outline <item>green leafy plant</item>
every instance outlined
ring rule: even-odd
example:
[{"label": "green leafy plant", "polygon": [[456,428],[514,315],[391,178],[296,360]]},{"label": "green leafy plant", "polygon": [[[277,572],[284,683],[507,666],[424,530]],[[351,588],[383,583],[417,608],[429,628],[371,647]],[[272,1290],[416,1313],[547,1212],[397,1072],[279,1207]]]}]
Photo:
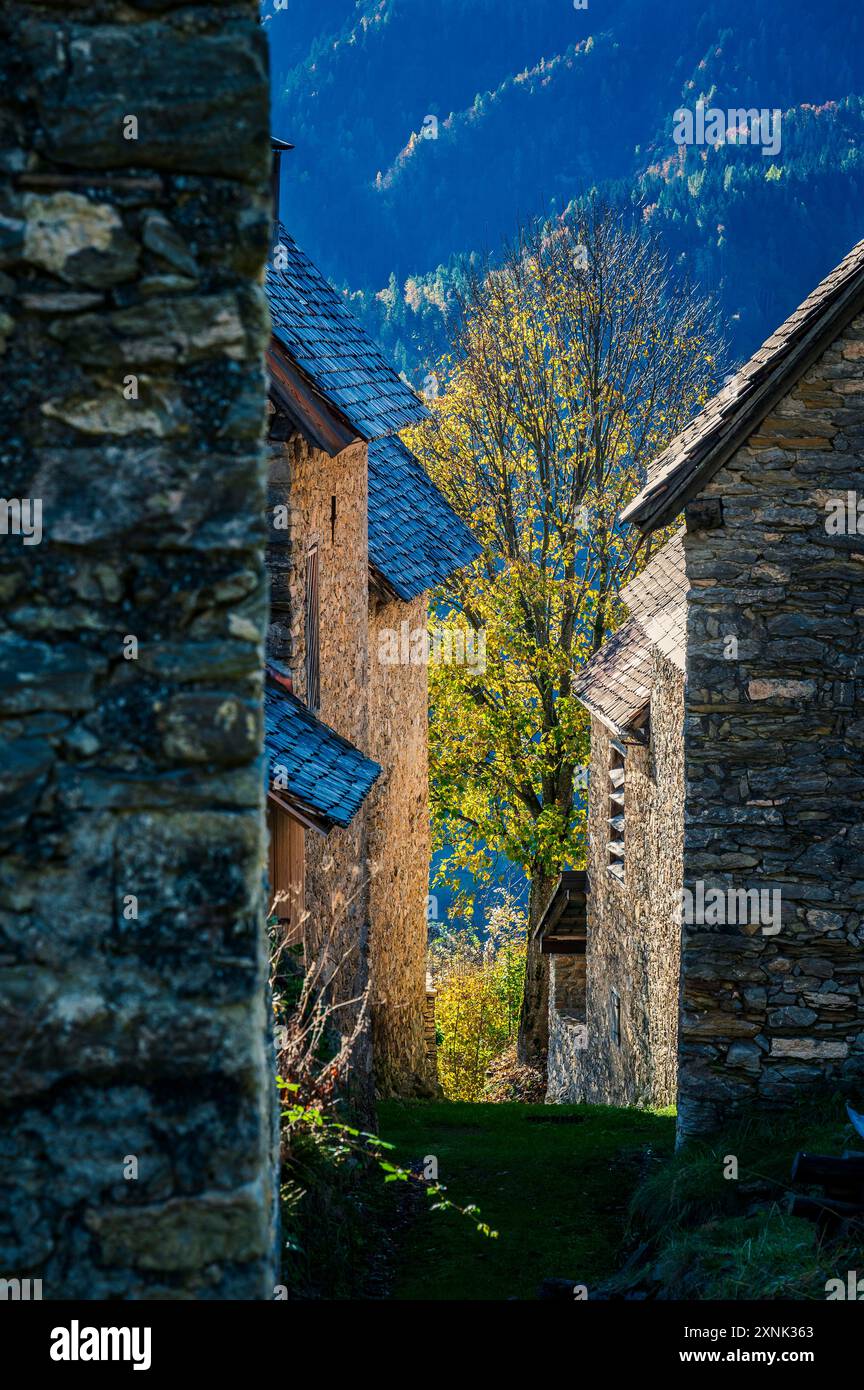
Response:
[{"label": "green leafy plant", "polygon": [[439,1079],[447,1099],[477,1101],[483,1097],[489,1065],[516,1039],[524,981],[527,929],[525,914],[510,894],[499,889],[498,902],[487,918],[485,935],[465,929],[445,931],[430,945],[429,964],[436,990],[436,1026],[440,1038],[438,1054]]},{"label": "green leafy plant", "polygon": [[[331,1002],[331,990],[343,963],[327,951],[303,968],[303,947],[286,939],[278,923],[271,921],[271,990],[273,999],[278,1087],[285,1106],[281,1113],[280,1144],[282,1174],[280,1190],[285,1257],[283,1281],[296,1297],[362,1297],[363,1266],[370,1263],[383,1234],[377,1230],[371,1177],[383,1178],[385,1184],[402,1182],[423,1190],[433,1211],[452,1211],[472,1223],[480,1235],[494,1239],[498,1234],[481,1219],[477,1205],[455,1203],[441,1184],[384,1157],[393,1147],[371,1131],[351,1123],[349,1114],[352,1053],[368,1025],[366,996],[338,1005]],[[347,1006],[353,1006],[351,1028],[345,1033],[340,1015]]]},{"label": "green leafy plant", "polygon": [[[295,1103],[281,1113],[290,1134],[314,1136],[321,1148],[337,1164],[351,1158],[367,1161],[377,1167],[384,1176],[384,1183],[403,1182],[419,1184],[430,1201],[430,1210],[454,1212],[474,1222],[477,1232],[495,1240],[499,1233],[481,1220],[479,1208],[474,1204],[462,1206],[447,1197],[445,1186],[436,1180],[428,1180],[412,1169],[392,1163],[384,1157],[384,1151],[393,1151],[394,1146],[373,1133],[359,1129],[324,1111],[320,1105]],[[290,1095],[299,1092],[299,1085],[277,1078],[279,1089]]]}]

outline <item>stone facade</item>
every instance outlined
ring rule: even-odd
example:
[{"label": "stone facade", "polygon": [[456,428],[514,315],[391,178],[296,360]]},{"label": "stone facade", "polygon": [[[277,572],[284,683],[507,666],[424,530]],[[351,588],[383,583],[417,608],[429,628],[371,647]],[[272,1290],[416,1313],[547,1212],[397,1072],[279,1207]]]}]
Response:
[{"label": "stone facade", "polygon": [[[270,557],[272,617],[268,646],[271,656],[291,670],[296,695],[306,700],[306,557],[311,546],[318,546],[320,718],[383,768],[369,799],[346,829],[333,829],[326,838],[306,831],[306,943],[309,962],[329,958],[326,979],[338,968],[331,993],[339,1004],[368,995],[369,1026],[354,1048],[352,1072],[370,1099],[373,1085],[379,1095],[413,1095],[428,1089],[429,1073],[424,1036],[426,921],[430,851],[427,772],[427,667],[379,660],[390,644],[380,641],[383,632],[426,627],[426,595],[407,603],[385,597],[370,575],[367,536],[368,494],[367,444],[359,441],[332,458],[297,436],[288,444],[272,444],[268,508],[288,507],[290,529],[271,529]],[[356,1019],[359,1004],[341,1010],[343,1032]]]},{"label": "stone facade", "polygon": [[864,491],[864,318],[858,317],[716,475],[700,496],[722,500],[722,526],[688,535],[685,547],[689,582],[688,671],[685,736],[688,778],[684,884],[766,891],[766,912],[745,924],[686,925],[684,930],[679,1122],[681,1137],[713,1128],[740,1102],[772,1107],[839,1082],[858,1084],[864,1072],[864,885],[861,872],[864,723],[864,549],[859,535],[828,535],[826,502]]},{"label": "stone facade", "polygon": [[609,872],[609,774],[614,737],[600,718],[592,718],[588,822],[587,948],[585,955],[550,955],[548,1101],[667,1106],[675,1100],[680,921],[681,854],[683,829],[683,680],[677,668],[654,650],[648,745],[626,742],[624,793],[625,846],[623,882]]},{"label": "stone facade", "polygon": [[158,15],[102,5],[49,6],[20,2],[0,19],[5,184],[0,200],[0,350],[3,354],[0,445],[4,494],[41,503],[42,540],[31,544],[5,524],[0,539],[0,840],[0,1065],[4,1076],[0,1144],[0,1275],[40,1278],[45,1299],[270,1298],[274,1289],[275,1109],[263,915],[262,664],[265,621],[263,417],[266,308],[259,282],[269,234],[268,92],[265,43],[253,3],[158,4]]},{"label": "stone facade", "polygon": [[[320,719],[365,753],[369,746],[368,562],[366,556],[367,473],[365,443],[356,443],[334,458],[298,437],[289,443],[271,444],[267,510],[271,521],[268,562],[271,584],[271,618],[267,654],[291,670],[295,694],[306,702],[306,566],[310,547],[318,546],[320,637]],[[333,1003],[339,1005],[338,1026],[346,1036],[354,1028],[369,981],[369,868],[368,824],[364,808],[346,828],[335,827],[326,838],[308,829],[305,833],[305,914],[303,929],[308,964],[316,963]],[[368,1027],[356,1042],[352,1065],[358,1092],[371,1105],[373,1075]],[[280,506],[290,525],[272,525]]]},{"label": "stone facade", "polygon": [[380,636],[389,632],[401,633],[403,622],[413,631],[426,627],[428,599],[425,593],[409,603],[370,598],[370,756],[382,766],[383,774],[370,795],[367,813],[370,857],[374,870],[370,885],[372,1013],[376,1082],[381,1094],[419,1094],[429,1089],[430,1078],[424,1034],[426,995],[427,906],[431,844],[428,807],[428,686],[426,665],[392,664],[380,660],[388,645]]}]

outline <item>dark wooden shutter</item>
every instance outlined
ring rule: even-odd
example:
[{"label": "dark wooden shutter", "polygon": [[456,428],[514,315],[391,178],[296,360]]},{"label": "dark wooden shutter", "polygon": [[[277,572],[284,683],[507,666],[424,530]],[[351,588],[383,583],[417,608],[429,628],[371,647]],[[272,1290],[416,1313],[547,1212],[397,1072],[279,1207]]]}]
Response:
[{"label": "dark wooden shutter", "polygon": [[291,929],[287,940],[300,940],[305,900],[305,859],[304,832],[302,826],[282,810],[269,803],[267,813],[267,822],[269,834],[269,894],[268,909],[284,927]]},{"label": "dark wooden shutter", "polygon": [[319,632],[319,594],[318,549],[317,545],[310,549],[307,555],[306,588],[306,619],[305,636],[306,658],[306,702],[309,709],[317,710],[320,705]]},{"label": "dark wooden shutter", "polygon": [[610,992],[610,1029],[611,1039],[614,1044],[620,1046],[621,1044],[621,1006],[620,997],[613,987]]}]

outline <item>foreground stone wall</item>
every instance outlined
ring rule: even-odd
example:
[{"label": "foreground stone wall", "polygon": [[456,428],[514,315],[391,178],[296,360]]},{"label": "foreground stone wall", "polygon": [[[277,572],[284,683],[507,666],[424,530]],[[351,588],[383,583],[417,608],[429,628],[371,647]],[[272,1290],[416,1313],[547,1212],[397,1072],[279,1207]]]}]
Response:
[{"label": "foreground stone wall", "polygon": [[41,535],[4,524],[0,539],[0,977],[0,1276],[41,1278],[44,1298],[269,1298],[273,1290],[273,1097],[262,907],[263,836],[261,678],[265,606],[262,440],[266,309],[258,280],[269,236],[268,100],[265,46],[253,3],[61,6],[21,2],[4,8],[0,44],[4,185],[0,200],[0,470],[5,524],[10,500],[41,506]]},{"label": "foreground stone wall", "polygon": [[[596,718],[592,720],[589,816],[587,948],[583,983],[576,957],[551,957],[549,1018],[548,1101],[627,1105],[667,1105],[675,1101],[680,929],[679,903],[683,823],[683,760],[682,756],[683,682],[679,671],[655,651],[651,706],[651,746],[627,745],[625,781],[625,878],[622,884],[608,872],[608,773],[611,751],[609,730]],[[620,1044],[612,1038],[611,1011],[613,989],[620,999]]]},{"label": "foreground stone wall", "polygon": [[864,1069],[862,816],[864,729],[864,548],[859,534],[827,534],[826,502],[864,492],[864,318],[858,319],[720,472],[703,495],[722,498],[723,526],[687,537],[685,549],[690,585],[686,752],[688,772],[685,886],[766,892],[763,911],[739,914],[739,921],[691,923],[684,931],[679,1130],[681,1137],[714,1129],[742,1103],[778,1106],[838,1084],[859,1085]]}]

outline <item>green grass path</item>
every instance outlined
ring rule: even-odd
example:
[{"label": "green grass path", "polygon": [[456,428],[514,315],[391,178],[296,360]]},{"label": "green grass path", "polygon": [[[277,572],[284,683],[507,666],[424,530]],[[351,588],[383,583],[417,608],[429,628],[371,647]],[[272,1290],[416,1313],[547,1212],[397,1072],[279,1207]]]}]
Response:
[{"label": "green grass path", "polygon": [[483,1220],[500,1233],[495,1241],[479,1235],[470,1221],[454,1212],[432,1212],[419,1207],[417,1217],[398,1235],[392,1297],[398,1300],[472,1300],[535,1299],[542,1279],[559,1276],[590,1287],[615,1271],[629,1195],[638,1181],[645,1150],[664,1156],[672,1153],[675,1119],[669,1114],[601,1107],[392,1101],[379,1104],[379,1133],[397,1148],[392,1160],[406,1163],[436,1156],[439,1181],[447,1187],[447,1196],[461,1206],[476,1202]]}]

